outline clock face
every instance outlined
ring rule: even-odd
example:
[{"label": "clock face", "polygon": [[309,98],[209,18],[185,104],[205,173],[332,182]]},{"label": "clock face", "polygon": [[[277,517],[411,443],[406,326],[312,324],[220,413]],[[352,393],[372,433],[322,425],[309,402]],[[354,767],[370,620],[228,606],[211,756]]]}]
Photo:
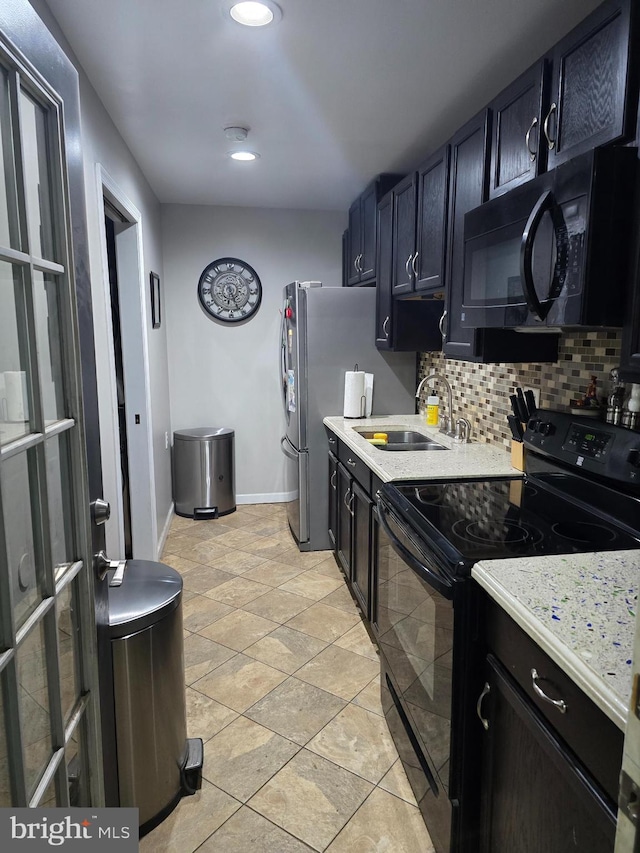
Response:
[{"label": "clock face", "polygon": [[221,258],[207,265],[200,277],[198,285],[198,297],[203,308],[211,317],[226,322],[239,322],[249,318],[258,310],[261,301],[262,289],[260,280],[254,269],[243,261],[233,258]]}]

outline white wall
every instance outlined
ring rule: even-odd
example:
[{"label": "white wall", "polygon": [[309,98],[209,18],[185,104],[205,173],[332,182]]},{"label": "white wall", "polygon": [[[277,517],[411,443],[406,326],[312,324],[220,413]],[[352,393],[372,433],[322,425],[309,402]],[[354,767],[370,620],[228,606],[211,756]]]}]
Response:
[{"label": "white wall", "polygon": [[[32,5],[79,71],[87,217],[99,401],[100,408],[104,494],[114,510],[118,504],[115,473],[119,463],[119,450],[117,438],[109,428],[116,403],[113,366],[107,357],[110,331],[110,310],[106,304],[103,283],[101,231],[104,204],[98,194],[96,182],[96,164],[100,163],[119,187],[141,213],[145,281],[151,269],[163,278],[160,212],[160,205],[128,148],[104,108],[43,0],[31,0]],[[170,427],[166,324],[157,330],[151,330],[149,301],[147,300],[147,317],[149,328],[148,352],[150,369],[151,418],[153,426],[153,449],[156,493],[155,510],[159,535],[163,531],[171,504],[170,454],[165,448],[164,436]],[[107,524],[107,544],[113,549],[115,525],[121,522],[115,518]]]},{"label": "white wall", "polygon": [[[325,285],[341,285],[341,235],[347,223],[345,213],[232,207],[162,205],[162,223],[171,400],[171,422],[173,430],[205,426],[223,426],[235,429],[236,493],[238,503],[283,499],[286,492],[284,458],[279,445],[285,423],[280,399],[278,351],[282,286],[294,280],[320,280]],[[240,258],[256,269],[263,286],[262,303],[256,315],[244,324],[224,324],[208,318],[198,303],[197,285],[201,272],[211,261],[228,256]]]}]

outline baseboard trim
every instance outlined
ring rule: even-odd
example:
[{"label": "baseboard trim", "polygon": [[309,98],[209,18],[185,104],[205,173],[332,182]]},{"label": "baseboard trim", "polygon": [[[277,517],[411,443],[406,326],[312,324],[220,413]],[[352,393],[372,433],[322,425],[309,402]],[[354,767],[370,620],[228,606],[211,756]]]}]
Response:
[{"label": "baseboard trim", "polygon": [[252,494],[236,495],[236,504],[274,503],[280,503],[292,501],[298,497],[298,492],[296,490],[291,492],[275,493]]},{"label": "baseboard trim", "polygon": [[165,523],[162,530],[158,543],[157,548],[156,560],[159,560],[164,548],[165,543],[169,532],[174,515],[174,503],[172,502],[169,508]]}]

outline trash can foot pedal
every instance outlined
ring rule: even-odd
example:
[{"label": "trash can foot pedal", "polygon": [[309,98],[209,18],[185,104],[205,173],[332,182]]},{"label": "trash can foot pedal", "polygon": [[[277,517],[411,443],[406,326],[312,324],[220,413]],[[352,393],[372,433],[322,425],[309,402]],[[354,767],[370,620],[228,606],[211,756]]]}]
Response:
[{"label": "trash can foot pedal", "polygon": [[194,795],[196,791],[201,789],[202,783],[203,751],[203,740],[200,738],[188,738],[186,744],[185,757],[183,766],[181,772],[182,788],[185,795]]},{"label": "trash can foot pedal", "polygon": [[217,519],[219,516],[219,510],[217,506],[212,507],[194,508],[193,515],[193,520],[198,520]]}]

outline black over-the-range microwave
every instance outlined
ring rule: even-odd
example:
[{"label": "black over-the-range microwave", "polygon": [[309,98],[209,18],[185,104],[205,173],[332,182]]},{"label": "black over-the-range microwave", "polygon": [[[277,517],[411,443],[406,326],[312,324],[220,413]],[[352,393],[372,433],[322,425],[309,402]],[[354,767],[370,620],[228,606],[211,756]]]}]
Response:
[{"label": "black over-the-range microwave", "polygon": [[634,199],[635,174],[638,167],[637,149],[618,147],[588,152],[467,213],[464,222],[464,273],[461,324],[476,328],[528,328],[579,326],[622,326]]}]

